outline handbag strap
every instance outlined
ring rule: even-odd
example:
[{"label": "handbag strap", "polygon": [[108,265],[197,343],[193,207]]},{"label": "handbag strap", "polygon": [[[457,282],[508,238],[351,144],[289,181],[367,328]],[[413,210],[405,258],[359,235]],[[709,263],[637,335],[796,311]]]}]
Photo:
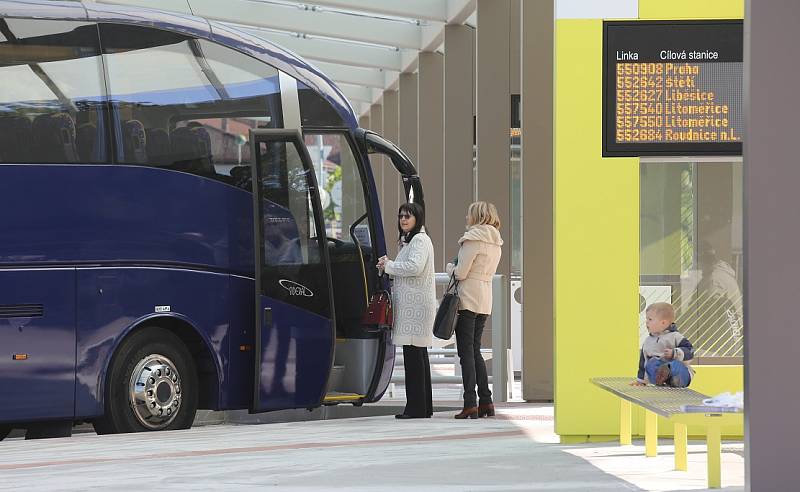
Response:
[{"label": "handbag strap", "polygon": [[451,273],[450,280],[447,288],[445,292],[447,294],[457,294],[457,287],[460,281],[455,278],[455,272]]}]

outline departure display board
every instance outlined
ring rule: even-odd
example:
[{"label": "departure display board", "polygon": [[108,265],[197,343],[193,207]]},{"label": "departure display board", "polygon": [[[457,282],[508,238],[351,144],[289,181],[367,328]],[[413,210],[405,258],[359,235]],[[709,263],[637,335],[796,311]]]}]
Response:
[{"label": "departure display board", "polygon": [[742,89],[743,77],[743,25],[741,21],[680,21],[612,22],[604,22],[603,131],[603,156],[630,156],[741,155],[744,117]]}]

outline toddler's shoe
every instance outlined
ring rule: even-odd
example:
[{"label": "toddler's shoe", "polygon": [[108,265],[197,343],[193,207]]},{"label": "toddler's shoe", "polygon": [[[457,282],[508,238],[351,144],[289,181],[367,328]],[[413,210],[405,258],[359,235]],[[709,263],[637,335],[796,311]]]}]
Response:
[{"label": "toddler's shoe", "polygon": [[671,372],[669,364],[663,364],[656,370],[656,379],[655,384],[658,386],[662,386],[666,385],[667,381],[669,381],[671,377]]}]

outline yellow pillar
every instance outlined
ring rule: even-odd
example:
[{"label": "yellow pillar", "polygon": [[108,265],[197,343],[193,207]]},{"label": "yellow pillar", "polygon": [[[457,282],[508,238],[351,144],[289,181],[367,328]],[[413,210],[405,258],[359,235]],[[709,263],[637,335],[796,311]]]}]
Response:
[{"label": "yellow pillar", "polygon": [[715,423],[708,424],[707,437],[708,488],[721,488],[721,428],[719,424]]},{"label": "yellow pillar", "polygon": [[620,445],[630,445],[632,442],[631,434],[632,404],[628,400],[620,399],[621,403],[620,410]]},{"label": "yellow pillar", "polygon": [[[590,384],[591,377],[635,374],[638,357],[638,335],[635,329],[638,323],[639,184],[639,167],[637,158],[602,158],[602,48],[603,26],[601,19],[558,19],[556,26],[555,164],[553,181],[555,206],[554,229],[554,328],[555,426],[564,443],[572,437],[617,435],[618,404],[616,400]],[[587,323],[585,314],[590,312],[602,313],[604,337],[586,337]],[[615,357],[599,357],[590,364],[585,363],[586,353],[614,353]],[[598,238],[613,238],[599,242]]]},{"label": "yellow pillar", "polygon": [[658,430],[658,415],[648,410],[645,410],[646,421],[645,436],[646,457],[653,457],[657,456]]},{"label": "yellow pillar", "polygon": [[687,455],[688,434],[687,429],[687,425],[683,423],[674,423],[674,429],[675,469],[681,471],[686,471],[688,458]]}]

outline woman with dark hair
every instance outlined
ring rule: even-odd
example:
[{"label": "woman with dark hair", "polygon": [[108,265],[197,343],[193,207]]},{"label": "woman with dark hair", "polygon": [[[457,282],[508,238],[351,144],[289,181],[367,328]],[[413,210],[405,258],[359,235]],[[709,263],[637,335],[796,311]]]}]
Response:
[{"label": "woman with dark hair", "polygon": [[432,395],[430,369],[427,349],[432,343],[432,332],[436,311],[436,302],[433,245],[424,230],[424,209],[416,203],[405,203],[399,209],[398,217],[399,243],[400,250],[396,259],[391,260],[384,256],[379,259],[377,267],[393,278],[393,307],[394,317],[392,339],[394,345],[403,345],[403,354],[407,403],[403,413],[395,416],[399,419],[432,417]]}]

